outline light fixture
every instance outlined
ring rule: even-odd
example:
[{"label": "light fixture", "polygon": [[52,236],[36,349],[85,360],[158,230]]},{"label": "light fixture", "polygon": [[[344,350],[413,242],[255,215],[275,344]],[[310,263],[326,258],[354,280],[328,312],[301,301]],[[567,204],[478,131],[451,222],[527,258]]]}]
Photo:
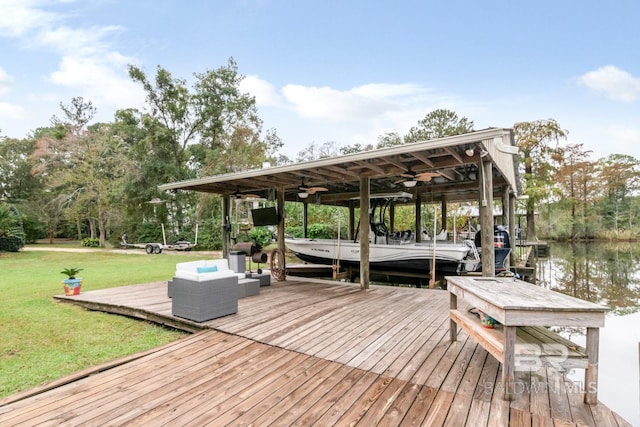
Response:
[{"label": "light fixture", "polygon": [[465,154],[469,157],[472,157],[474,154],[474,148],[472,147],[470,148],[469,148],[465,150]]},{"label": "light fixture", "polygon": [[518,154],[519,150],[519,147],[514,145],[506,145],[500,142],[494,145],[496,146],[496,147],[500,152],[508,154]]},{"label": "light fixture", "polygon": [[300,192],[297,194],[299,198],[304,199],[306,199],[309,195],[309,193],[307,192]]},{"label": "light fixture", "polygon": [[407,188],[412,188],[416,186],[418,181],[414,179],[410,180],[407,180],[403,181],[403,185]]}]

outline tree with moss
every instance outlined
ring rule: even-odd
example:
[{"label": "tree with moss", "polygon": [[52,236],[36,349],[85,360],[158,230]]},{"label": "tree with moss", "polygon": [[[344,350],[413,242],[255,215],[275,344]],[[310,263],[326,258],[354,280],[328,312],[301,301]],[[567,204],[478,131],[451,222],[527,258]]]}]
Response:
[{"label": "tree with moss", "polygon": [[[560,188],[563,202],[569,205],[571,213],[571,232],[570,237],[572,240],[580,237],[585,237],[586,233],[587,200],[592,198],[592,189],[588,182],[590,177],[593,177],[592,170],[592,162],[589,161],[590,150],[585,150],[583,144],[571,144],[564,147],[564,155],[560,160],[558,167],[556,181]],[[581,215],[578,214],[579,207],[581,207]]]},{"label": "tree with moss", "polygon": [[536,239],[535,219],[534,212],[540,201],[548,199],[552,192],[553,174],[556,169],[558,162],[562,159],[563,151],[559,144],[561,140],[565,139],[568,132],[562,129],[558,122],[552,119],[527,122],[521,122],[514,124],[515,143],[519,148],[519,161],[522,169],[521,174],[525,194],[529,197],[526,201],[527,239]]},{"label": "tree with moss", "polygon": [[638,190],[640,190],[640,161],[630,155],[612,154],[598,161],[601,169],[599,180],[602,198],[601,213],[608,228],[615,231],[625,228],[631,230],[635,228],[637,224],[636,220],[637,214],[635,208],[633,195],[637,195]]}]

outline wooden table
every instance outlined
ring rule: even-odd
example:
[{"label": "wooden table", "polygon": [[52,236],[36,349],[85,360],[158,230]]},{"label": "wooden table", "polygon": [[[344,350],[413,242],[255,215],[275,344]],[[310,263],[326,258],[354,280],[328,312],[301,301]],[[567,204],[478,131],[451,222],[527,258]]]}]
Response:
[{"label": "wooden table", "polygon": [[[515,393],[515,358],[516,336],[518,328],[524,327],[562,326],[587,327],[584,388],[585,394],[584,401],[589,404],[597,404],[599,328],[604,326],[605,314],[608,308],[553,291],[513,278],[505,278],[461,276],[447,276],[446,280],[450,294],[450,340],[456,342],[458,326],[466,331],[503,364],[502,375],[502,384],[504,388],[504,398],[510,401]],[[488,329],[481,326],[479,319],[470,317],[466,310],[457,310],[458,297],[500,322],[502,326],[495,329]]]}]

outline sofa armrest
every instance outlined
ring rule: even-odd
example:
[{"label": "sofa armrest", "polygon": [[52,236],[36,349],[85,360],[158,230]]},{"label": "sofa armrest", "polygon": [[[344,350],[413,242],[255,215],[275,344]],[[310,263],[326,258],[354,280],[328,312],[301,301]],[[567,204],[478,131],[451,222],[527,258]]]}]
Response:
[{"label": "sofa armrest", "polygon": [[227,270],[214,272],[202,273],[196,273],[188,271],[183,270],[179,270],[175,272],[175,277],[178,278],[200,282],[204,281],[213,280],[218,279],[216,278],[233,277],[237,275],[231,270]]}]

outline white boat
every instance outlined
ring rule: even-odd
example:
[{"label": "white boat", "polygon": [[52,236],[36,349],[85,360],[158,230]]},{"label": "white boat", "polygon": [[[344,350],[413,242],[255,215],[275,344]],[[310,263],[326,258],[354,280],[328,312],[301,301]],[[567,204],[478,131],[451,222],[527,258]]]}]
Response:
[{"label": "white boat", "polygon": [[[434,250],[432,240],[427,242],[398,244],[382,244],[370,243],[369,248],[370,268],[392,271],[409,271],[430,272]],[[348,240],[326,239],[307,239],[285,238],[285,244],[300,259],[307,262],[319,264],[334,264],[338,259],[341,265],[360,265],[360,243]],[[447,241],[436,241],[435,253],[436,263],[436,272],[441,273],[459,273],[473,268],[478,262],[474,243],[468,240],[458,243]]]},{"label": "white boat", "polygon": [[[402,192],[376,195],[371,196],[370,232],[369,237],[369,256],[370,268],[389,271],[408,271],[430,273],[435,252],[436,272],[452,274],[473,270],[479,261],[477,250],[473,241],[467,240],[455,243],[445,240],[429,240],[417,243],[411,234],[391,235],[384,223],[385,211],[391,201],[398,200],[408,201],[412,195]],[[355,240],[291,238],[285,238],[285,245],[301,260],[311,263],[332,265],[338,261],[343,266],[357,266],[360,262],[360,244],[356,235]]]}]

